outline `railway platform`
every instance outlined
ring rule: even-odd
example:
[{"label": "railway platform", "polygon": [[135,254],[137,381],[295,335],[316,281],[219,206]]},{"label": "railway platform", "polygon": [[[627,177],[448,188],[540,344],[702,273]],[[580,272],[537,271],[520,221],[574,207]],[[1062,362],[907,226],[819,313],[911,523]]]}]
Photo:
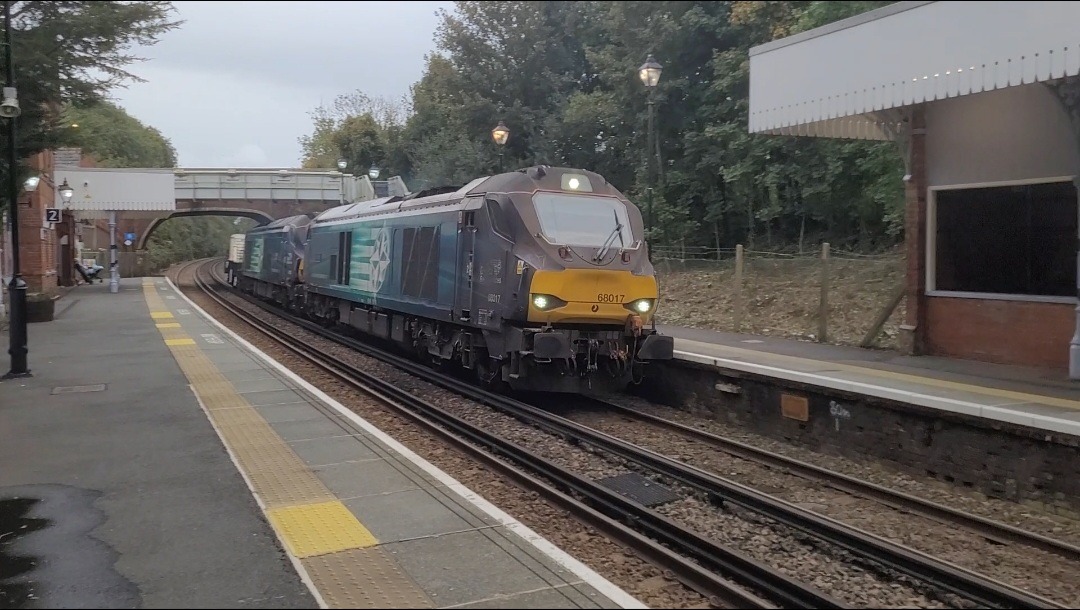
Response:
[{"label": "railway platform", "polygon": [[125,278],[117,295],[98,284],[80,287],[58,301],[55,321],[29,327],[31,377],[0,381],[0,564],[15,567],[0,574],[0,607],[257,607],[616,608],[645,606],[208,317],[164,278]]},{"label": "railway platform", "polygon": [[1080,436],[1080,382],[1069,381],[1064,371],[1060,372],[930,356],[908,357],[889,351],[865,349],[682,327],[658,325],[660,332],[675,337],[675,359],[735,372],[748,373],[809,386],[878,398],[959,415],[1013,424],[1043,431]]}]

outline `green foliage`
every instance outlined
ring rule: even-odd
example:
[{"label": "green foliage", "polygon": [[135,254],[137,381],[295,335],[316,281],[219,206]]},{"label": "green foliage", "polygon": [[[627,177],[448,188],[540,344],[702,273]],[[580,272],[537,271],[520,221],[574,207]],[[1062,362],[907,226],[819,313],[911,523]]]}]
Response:
[{"label": "green foliage", "polygon": [[176,217],[165,221],[152,233],[148,243],[148,256],[151,269],[157,271],[179,262],[215,256],[223,256],[227,251],[230,234],[246,232],[255,225],[255,221],[245,218],[230,218],[218,216]]},{"label": "green foliage", "polygon": [[[748,133],[749,49],[759,44],[883,6],[889,2],[505,1],[456,1],[454,12],[442,12],[436,39],[438,52],[429,57],[424,75],[412,88],[407,112],[393,112],[393,120],[380,120],[371,100],[358,92],[315,114],[315,133],[304,140],[305,164],[333,163],[341,155],[365,169],[368,159],[403,176],[414,190],[432,185],[459,184],[496,171],[500,152],[489,134],[500,119],[512,130],[504,152],[507,169],[539,163],[597,170],[644,209],[648,185],[653,184],[654,227],[649,236],[656,244],[727,247],[740,243],[782,247],[825,238],[838,247],[872,249],[893,245],[902,232],[902,167],[895,144],[754,135]],[[665,66],[659,86],[651,94],[656,107],[657,170],[651,178],[646,169],[648,94],[635,71],[650,52]]]},{"label": "green foliage", "polygon": [[[176,153],[171,143],[156,129],[148,126],[131,116],[123,109],[109,102],[100,101],[80,104],[66,109],[64,115],[68,127],[61,134],[61,145],[81,147],[84,154],[92,155],[100,167],[119,167],[171,168],[176,166]],[[243,231],[255,224],[252,220],[217,217],[182,217],[167,220],[155,230],[148,243],[150,265],[155,271],[181,261],[225,254],[230,234]]]},{"label": "green foliage", "polygon": [[346,171],[359,175],[366,174],[371,165],[376,165],[383,171],[382,176],[397,175],[407,170],[407,159],[402,155],[395,156],[394,152],[400,150],[400,139],[404,124],[404,105],[390,100],[369,97],[361,92],[355,92],[339,96],[330,107],[319,107],[311,113],[314,124],[313,134],[299,138],[303,153],[302,168],[336,169],[338,159],[345,159],[348,164]]},{"label": "green foliage", "polygon": [[[22,115],[15,120],[18,154],[20,160],[64,142],[66,124],[63,108],[70,103],[84,104],[99,101],[112,89],[128,82],[143,80],[126,70],[127,66],[142,59],[127,52],[134,45],[152,45],[163,34],[179,26],[183,22],[171,20],[172,3],[155,1],[131,2],[93,0],[60,2],[42,0],[11,2],[13,62]],[[2,120],[1,130],[5,139],[10,123]],[[0,178],[0,184],[7,180],[8,167],[4,166]],[[0,69],[0,78],[6,83],[6,73]]]},{"label": "green foliage", "polygon": [[62,145],[80,147],[86,153],[92,154],[101,167],[126,167],[171,168],[176,166],[177,156],[174,147],[157,129],[144,124],[111,102],[101,101],[69,108],[65,114],[67,126],[61,137]]}]

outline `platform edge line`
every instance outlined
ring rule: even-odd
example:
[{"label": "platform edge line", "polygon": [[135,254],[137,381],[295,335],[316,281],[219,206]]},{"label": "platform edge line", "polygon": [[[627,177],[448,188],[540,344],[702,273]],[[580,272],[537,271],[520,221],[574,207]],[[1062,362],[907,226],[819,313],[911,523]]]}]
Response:
[{"label": "platform edge line", "polygon": [[166,282],[202,317],[281,373],[285,375],[330,407],[380,440],[417,466],[453,490],[460,496],[521,537],[558,564],[567,569],[622,608],[631,609],[648,609],[649,607],[542,536],[491,503],[469,488],[409,449],[380,429],[350,410],[328,395],[244,339],[208,314],[175,286],[169,277],[165,276]]},{"label": "platform edge line", "polygon": [[[726,358],[674,350],[675,355],[684,356],[686,361],[709,365],[719,369],[732,369],[810,385],[821,388],[850,392],[927,408],[940,410],[986,420],[1030,427],[1035,430],[1080,436],[1080,423],[1059,419],[1053,420],[1059,424],[1053,429],[1035,425],[1034,419],[1027,423],[1020,423],[985,412],[983,408],[1000,409],[1000,405],[985,405],[929,394],[875,385],[863,382],[832,378],[814,373],[801,372],[768,365],[733,360]],[[1033,414],[1021,413],[1025,416],[1033,418]]]}]

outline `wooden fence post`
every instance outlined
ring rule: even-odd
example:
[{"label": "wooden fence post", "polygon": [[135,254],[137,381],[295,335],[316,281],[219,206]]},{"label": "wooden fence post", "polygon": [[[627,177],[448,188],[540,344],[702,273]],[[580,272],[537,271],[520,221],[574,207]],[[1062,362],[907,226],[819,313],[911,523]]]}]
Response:
[{"label": "wooden fence post", "polygon": [[885,324],[899,305],[906,293],[906,284],[901,283],[894,292],[890,300],[884,308],[880,310],[877,317],[865,335],[860,344],[860,347],[867,348],[872,347],[877,337]]},{"label": "wooden fence post", "polygon": [[735,280],[735,309],[734,332],[741,332],[742,322],[744,312],[743,287],[744,255],[744,249],[742,244],[736,245]]},{"label": "wooden fence post", "polygon": [[827,342],[827,333],[829,306],[828,302],[829,282],[829,260],[830,244],[826,242],[822,244],[821,261],[821,288],[819,310],[818,342]]}]

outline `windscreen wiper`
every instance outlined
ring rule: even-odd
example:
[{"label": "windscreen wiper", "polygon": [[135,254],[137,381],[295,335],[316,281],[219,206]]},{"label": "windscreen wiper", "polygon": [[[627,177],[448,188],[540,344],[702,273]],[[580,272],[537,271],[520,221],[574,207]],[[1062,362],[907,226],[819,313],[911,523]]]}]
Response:
[{"label": "windscreen wiper", "polygon": [[608,237],[594,258],[594,262],[599,262],[603,260],[610,246],[613,242],[616,236],[618,237],[622,246],[626,246],[621,234],[623,226],[619,220],[617,212],[613,209],[613,213],[615,217],[616,225],[612,232]]}]

